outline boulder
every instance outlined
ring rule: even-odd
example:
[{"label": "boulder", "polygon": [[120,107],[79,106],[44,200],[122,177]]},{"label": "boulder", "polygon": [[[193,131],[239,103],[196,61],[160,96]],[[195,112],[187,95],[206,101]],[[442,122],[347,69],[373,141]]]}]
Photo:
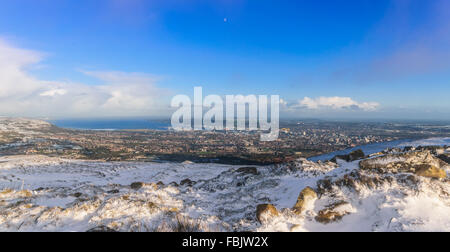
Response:
[{"label": "boulder", "polygon": [[77,192],[73,194],[74,197],[79,198],[83,195],[81,194],[83,193]]},{"label": "boulder", "polygon": [[31,191],[27,190],[22,190],[18,192],[22,197],[26,197],[26,198],[34,196],[33,195],[33,193]]},{"label": "boulder", "polygon": [[303,213],[304,211],[308,209],[308,207],[312,205],[318,197],[316,192],[311,188],[307,187],[301,191],[299,195],[296,203],[294,207],[292,208],[293,212],[299,215]]},{"label": "boulder", "polygon": [[446,171],[444,170],[431,165],[426,164],[415,167],[417,168],[415,174],[419,176],[431,178],[446,178],[447,176]]},{"label": "boulder", "polygon": [[0,194],[9,194],[15,192],[13,190],[8,188],[9,189],[4,189],[4,190],[0,192]]},{"label": "boulder", "polygon": [[105,232],[107,233],[116,232],[115,230],[110,228],[106,226],[102,226],[104,225],[100,226],[87,230],[86,232],[95,233],[105,233]]},{"label": "boulder", "polygon": [[318,215],[315,218],[316,221],[325,224],[338,221],[340,220],[346,215],[350,214],[352,208],[350,204],[346,202],[342,201],[341,202],[335,203],[326,207],[325,209],[319,211]]},{"label": "boulder", "polygon": [[238,169],[237,168],[236,172],[246,175],[246,174],[257,175],[258,175],[258,171],[256,167],[242,167]]},{"label": "boulder", "polygon": [[291,226],[290,229],[291,232],[298,232],[302,231],[302,226],[298,224],[295,224]]},{"label": "boulder", "polygon": [[317,192],[320,194],[324,194],[331,191],[333,186],[333,182],[329,179],[320,179],[322,180],[318,180],[316,184],[317,186]]},{"label": "boulder", "polygon": [[178,183],[177,183],[173,181],[174,182],[169,183],[170,186],[177,187],[179,186]]},{"label": "boulder", "polygon": [[190,187],[196,184],[196,182],[191,180],[187,178],[187,179],[182,180],[180,183],[181,186],[188,186]]},{"label": "boulder", "polygon": [[354,161],[365,158],[365,153],[360,149],[354,151],[349,154],[350,161]]},{"label": "boulder", "polygon": [[131,188],[137,191],[138,190],[145,186],[147,187],[151,187],[152,189],[157,190],[159,188],[157,184],[155,183],[151,183],[147,184],[143,182],[135,182],[130,185]]},{"label": "boulder", "polygon": [[352,162],[361,159],[365,158],[365,154],[361,149],[357,149],[359,150],[356,150],[347,155],[338,155],[334,157],[331,161],[336,163],[337,161],[337,159],[339,159],[343,160],[347,162]]},{"label": "boulder", "polygon": [[271,204],[261,204],[257,206],[256,215],[257,220],[261,223],[267,222],[269,219],[274,217],[279,216],[279,213],[275,206]]},{"label": "boulder", "polygon": [[135,182],[131,184],[130,187],[135,190],[138,190],[142,188],[145,184],[142,182]]}]

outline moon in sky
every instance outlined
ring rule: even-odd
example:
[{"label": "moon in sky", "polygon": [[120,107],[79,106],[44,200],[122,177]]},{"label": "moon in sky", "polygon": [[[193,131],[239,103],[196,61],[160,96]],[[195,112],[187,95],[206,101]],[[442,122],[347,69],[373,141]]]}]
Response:
[{"label": "moon in sky", "polygon": [[228,21],[227,18],[224,18],[224,22],[227,22]]}]

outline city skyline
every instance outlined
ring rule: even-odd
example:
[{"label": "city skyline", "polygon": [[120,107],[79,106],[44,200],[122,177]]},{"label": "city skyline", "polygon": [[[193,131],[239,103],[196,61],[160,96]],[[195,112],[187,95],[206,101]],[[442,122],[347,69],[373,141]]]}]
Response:
[{"label": "city skyline", "polygon": [[177,94],[192,95],[193,86],[203,86],[206,95],[281,95],[280,115],[285,118],[419,119],[450,120],[450,102],[448,98],[450,70],[449,3],[443,0],[427,1],[353,1],[345,6],[334,1],[318,3],[311,1],[278,1],[275,5],[269,1],[146,1],[140,0],[64,1],[2,1],[0,17],[0,116],[13,116],[62,118],[141,117],[170,117],[170,99]]}]

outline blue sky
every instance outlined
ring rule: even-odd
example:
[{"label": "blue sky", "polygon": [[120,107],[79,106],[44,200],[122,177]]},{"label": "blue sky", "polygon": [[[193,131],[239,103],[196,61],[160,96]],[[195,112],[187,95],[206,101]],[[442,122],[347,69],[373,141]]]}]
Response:
[{"label": "blue sky", "polygon": [[[11,70],[6,71],[9,62],[16,62],[14,70],[21,73],[3,79],[4,92],[0,91],[0,97],[6,102],[18,102],[17,109],[0,111],[4,115],[76,116],[125,115],[151,116],[167,113],[165,106],[174,94],[192,94],[194,86],[202,86],[206,94],[279,94],[286,102],[285,115],[307,117],[450,119],[450,91],[450,4],[447,0],[349,1],[255,1],[233,0],[202,1],[104,0],[20,0],[14,1],[2,0],[0,11],[0,39],[4,54],[3,73],[7,75]],[[12,94],[12,85],[25,87]],[[24,52],[28,61],[18,60]],[[66,112],[54,111],[55,107]],[[145,97],[143,92],[152,92]],[[104,108],[95,111],[95,106]]]}]

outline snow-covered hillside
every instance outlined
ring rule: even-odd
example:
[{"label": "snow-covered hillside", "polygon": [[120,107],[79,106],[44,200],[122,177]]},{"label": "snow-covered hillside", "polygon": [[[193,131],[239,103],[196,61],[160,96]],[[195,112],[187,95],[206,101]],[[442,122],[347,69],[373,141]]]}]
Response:
[{"label": "snow-covered hillside", "polygon": [[[336,163],[316,163],[302,159],[284,165],[260,167],[246,167],[209,164],[142,163],[77,161],[39,156],[13,156],[0,158],[0,231],[86,231],[90,230],[115,231],[450,231],[450,182],[446,174],[450,171],[448,164],[426,150],[413,150],[410,154],[395,153],[374,155],[359,164],[360,160],[348,162],[338,159]],[[444,155],[448,150],[440,148],[438,152]]]},{"label": "snow-covered hillside", "polygon": [[14,118],[0,117],[0,131],[12,132],[21,133],[35,133],[36,130],[41,130],[49,128],[53,126],[49,123],[41,120],[30,119],[24,118]]}]

